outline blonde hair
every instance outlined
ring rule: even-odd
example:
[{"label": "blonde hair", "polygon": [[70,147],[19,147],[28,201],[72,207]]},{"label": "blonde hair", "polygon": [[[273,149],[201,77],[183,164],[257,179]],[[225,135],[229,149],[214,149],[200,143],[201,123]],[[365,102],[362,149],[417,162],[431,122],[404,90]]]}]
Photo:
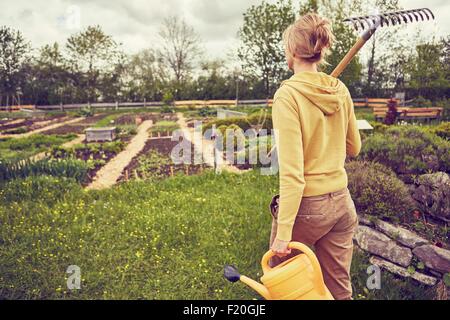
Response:
[{"label": "blonde hair", "polygon": [[314,13],[309,13],[301,17],[286,29],[283,34],[283,38],[286,54],[290,55],[290,57],[304,60],[311,63],[326,63],[325,58],[334,40],[331,24],[329,20],[321,17]]}]

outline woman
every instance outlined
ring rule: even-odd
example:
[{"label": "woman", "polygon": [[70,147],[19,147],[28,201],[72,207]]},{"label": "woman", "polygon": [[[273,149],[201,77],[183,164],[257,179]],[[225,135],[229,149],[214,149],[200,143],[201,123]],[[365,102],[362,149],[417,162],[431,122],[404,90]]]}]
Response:
[{"label": "woman", "polygon": [[317,70],[318,65],[324,62],[324,58],[334,39],[329,21],[315,14],[306,14],[285,30],[283,37],[287,63],[294,74],[289,80],[283,82],[275,95],[272,114],[278,154],[280,182],[280,195],[278,213],[274,215],[270,244],[272,250],[276,255],[271,262],[273,267],[293,255],[288,248],[289,241],[298,241],[314,247],[323,272],[325,283],[335,299],[352,299],[352,289],[349,271],[351,263],[353,246],[352,239],[358,220],[354,204],[347,188],[347,177],[344,164],[347,155],[356,157],[361,147],[361,141],[349,91],[341,81]]}]

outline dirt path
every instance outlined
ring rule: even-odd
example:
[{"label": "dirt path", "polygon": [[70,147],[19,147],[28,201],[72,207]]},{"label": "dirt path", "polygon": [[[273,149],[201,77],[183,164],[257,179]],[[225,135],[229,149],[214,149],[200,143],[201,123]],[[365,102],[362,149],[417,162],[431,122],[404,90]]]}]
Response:
[{"label": "dirt path", "polygon": [[215,167],[218,172],[222,170],[235,173],[242,173],[242,171],[226,162],[223,157],[223,156],[213,152],[214,148],[214,142],[203,138],[203,134],[201,139],[193,139],[193,133],[194,129],[187,126],[186,121],[182,113],[177,113],[178,118],[177,122],[181,129],[183,133],[184,137],[193,143],[197,149],[201,150],[203,156],[203,160],[208,166]]},{"label": "dirt path", "polygon": [[37,134],[42,132],[60,127],[68,124],[72,124],[81,121],[85,119],[84,117],[80,117],[62,122],[55,123],[32,131],[21,134],[12,135],[10,134],[4,135],[0,135],[2,138],[6,137],[21,138],[30,136],[34,134]]},{"label": "dirt path", "polygon": [[145,120],[138,128],[136,134],[124,150],[117,155],[98,171],[92,183],[85,188],[89,190],[93,189],[97,190],[111,187],[116,183],[123,171],[130,162],[144,147],[149,135],[148,130],[153,124],[152,120]]}]

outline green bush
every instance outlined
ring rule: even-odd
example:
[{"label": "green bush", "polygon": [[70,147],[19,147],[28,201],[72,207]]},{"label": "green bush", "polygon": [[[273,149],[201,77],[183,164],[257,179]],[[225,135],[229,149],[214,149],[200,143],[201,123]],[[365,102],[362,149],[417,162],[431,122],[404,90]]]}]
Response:
[{"label": "green bush", "polygon": [[271,115],[268,114],[265,118],[260,113],[256,113],[251,115],[247,117],[232,118],[220,119],[210,122],[203,126],[203,130],[205,131],[212,128],[213,124],[217,127],[235,125],[242,129],[244,132],[252,127],[252,125],[256,125],[261,124],[263,128],[269,130],[273,128],[272,120]]},{"label": "green bush", "polygon": [[412,102],[412,103],[414,107],[425,108],[432,107],[432,102],[430,100],[423,98],[425,97],[419,96]]},{"label": "green bush", "polygon": [[448,172],[450,169],[450,142],[443,139],[435,135],[415,126],[407,126],[403,127],[392,127],[386,130],[384,134],[378,133],[366,138],[363,144],[361,152],[361,157],[365,160],[370,160],[379,162],[389,167],[399,174],[420,174],[441,171]]},{"label": "green bush", "polygon": [[351,161],[346,164],[346,168],[348,176],[348,186],[358,212],[361,214],[365,214],[382,218],[387,218],[394,221],[398,219],[403,215],[408,213],[414,209],[414,204],[407,187],[402,181],[398,179],[393,171],[381,164],[375,162],[361,161]]},{"label": "green bush", "polygon": [[94,116],[94,110],[88,107],[84,107],[82,108],[76,112],[76,115],[82,117],[90,117]]},{"label": "green bush", "polygon": [[430,132],[435,134],[440,137],[445,139],[450,140],[450,122],[443,122],[437,126],[432,127],[430,130]]},{"label": "green bush", "polygon": [[206,106],[207,107],[202,107],[202,108],[198,110],[198,115],[202,117],[216,116],[217,110],[211,108]]}]

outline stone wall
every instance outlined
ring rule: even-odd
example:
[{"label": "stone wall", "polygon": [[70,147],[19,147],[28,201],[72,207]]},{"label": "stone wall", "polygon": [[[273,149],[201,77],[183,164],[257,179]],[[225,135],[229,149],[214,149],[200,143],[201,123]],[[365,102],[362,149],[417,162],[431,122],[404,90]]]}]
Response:
[{"label": "stone wall", "polygon": [[[421,283],[429,286],[433,286],[440,283],[446,273],[450,273],[450,251],[431,244],[428,240],[405,228],[388,223],[379,219],[369,218],[365,216],[359,216],[360,224],[355,234],[354,239],[356,245],[363,250],[371,254],[370,261],[371,263],[402,277],[409,277]],[[424,268],[415,270],[410,267],[416,265],[420,262]]]}]

